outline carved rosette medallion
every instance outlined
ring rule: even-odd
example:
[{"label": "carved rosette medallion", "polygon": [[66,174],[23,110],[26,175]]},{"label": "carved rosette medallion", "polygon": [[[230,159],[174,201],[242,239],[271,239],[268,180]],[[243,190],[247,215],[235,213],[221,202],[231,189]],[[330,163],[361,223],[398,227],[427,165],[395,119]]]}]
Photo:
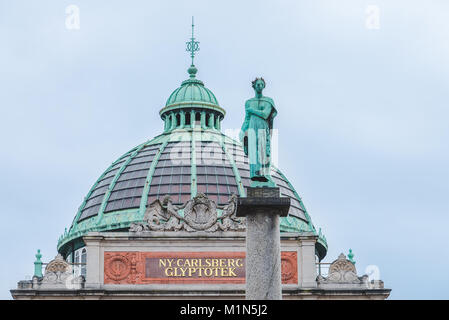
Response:
[{"label": "carved rosette medallion", "polygon": [[135,283],[137,279],[138,272],[137,271],[138,266],[137,264],[136,253],[131,252],[123,253],[118,253],[113,252],[109,253],[105,253],[104,271],[105,283]]},{"label": "carved rosette medallion", "polygon": [[281,275],[282,283],[286,284],[290,283],[294,284],[298,282],[297,258],[297,253],[295,252],[282,252],[281,257]]},{"label": "carved rosette medallion", "polygon": [[106,272],[109,278],[116,281],[121,280],[127,277],[129,274],[131,270],[131,265],[129,261],[126,257],[122,256],[118,256],[111,258],[107,263]]}]

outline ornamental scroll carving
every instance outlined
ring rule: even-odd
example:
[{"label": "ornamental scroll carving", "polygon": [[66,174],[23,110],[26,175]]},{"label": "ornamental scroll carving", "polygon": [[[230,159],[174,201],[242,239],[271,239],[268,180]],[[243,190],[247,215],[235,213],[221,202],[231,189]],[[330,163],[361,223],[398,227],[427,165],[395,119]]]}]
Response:
[{"label": "ornamental scroll carving", "polygon": [[[236,210],[237,196],[233,193],[228,202],[223,206],[219,206],[205,195],[201,193],[181,206],[174,206],[171,197],[167,195],[161,202],[158,198],[150,204],[147,209],[144,216],[143,223],[133,223],[130,227],[130,232],[167,231],[186,231],[190,232],[201,231],[211,232],[220,231],[245,231],[245,219],[236,217]],[[222,210],[221,217],[218,214],[217,208]],[[178,214],[179,210],[183,210],[183,215]]]},{"label": "ornamental scroll carving", "polygon": [[345,255],[341,252],[337,260],[333,261],[329,268],[328,277],[324,278],[325,277],[319,277],[318,281],[324,283],[342,283],[355,284],[359,284],[364,282],[364,277],[358,277],[355,266],[351,261],[347,260]]},{"label": "ornamental scroll carving", "polygon": [[42,279],[38,284],[42,289],[54,289],[58,288],[73,289],[81,289],[85,281],[84,276],[78,276],[74,275],[72,267],[69,263],[65,261],[61,254],[58,254],[55,258],[47,264],[44,275]]},{"label": "ornamental scroll carving", "polygon": [[61,254],[58,254],[53,260],[48,263],[45,269],[45,275],[49,272],[54,272],[52,273],[60,272],[64,273],[65,272],[69,272],[71,271],[71,267],[69,263],[64,260]]}]

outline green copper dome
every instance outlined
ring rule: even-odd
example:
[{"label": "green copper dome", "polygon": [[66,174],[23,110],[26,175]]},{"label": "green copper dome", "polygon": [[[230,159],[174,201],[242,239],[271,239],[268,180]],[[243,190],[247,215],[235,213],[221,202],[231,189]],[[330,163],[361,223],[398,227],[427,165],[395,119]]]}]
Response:
[{"label": "green copper dome", "polygon": [[221,108],[213,92],[204,86],[204,83],[200,80],[196,79],[197,68],[195,66],[191,66],[188,70],[190,78],[182,82],[180,87],[173,91],[167,100],[165,107],[160,112],[161,118],[171,111],[188,108],[195,109],[213,110],[223,118],[225,114],[225,110]]},{"label": "green copper dome", "polygon": [[203,82],[199,80],[195,79],[190,79],[183,82],[181,86],[174,91],[167,100],[166,107],[169,107],[177,105],[193,104],[202,105],[206,106],[219,107],[218,101],[212,92],[204,86]]}]

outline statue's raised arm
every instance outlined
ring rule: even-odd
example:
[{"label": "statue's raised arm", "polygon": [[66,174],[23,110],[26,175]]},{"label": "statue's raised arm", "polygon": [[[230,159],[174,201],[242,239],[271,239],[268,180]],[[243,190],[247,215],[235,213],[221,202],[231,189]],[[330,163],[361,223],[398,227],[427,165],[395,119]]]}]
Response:
[{"label": "statue's raised arm", "polygon": [[271,166],[271,131],[273,127],[273,120],[277,113],[274,104],[273,99],[262,95],[262,91],[265,87],[265,82],[263,78],[256,78],[252,83],[255,93],[255,97],[246,101],[245,106],[245,119],[241,129],[240,138],[244,146],[245,154],[247,154],[250,162],[250,170],[251,186],[275,186],[270,174]]}]

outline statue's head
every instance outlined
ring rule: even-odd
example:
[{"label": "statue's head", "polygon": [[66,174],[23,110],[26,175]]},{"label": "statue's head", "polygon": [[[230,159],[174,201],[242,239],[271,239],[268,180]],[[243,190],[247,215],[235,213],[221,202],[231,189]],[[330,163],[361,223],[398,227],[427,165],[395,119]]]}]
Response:
[{"label": "statue's head", "polygon": [[262,78],[257,78],[253,81],[252,82],[252,86],[257,93],[262,93],[262,91],[265,87],[265,80]]}]

